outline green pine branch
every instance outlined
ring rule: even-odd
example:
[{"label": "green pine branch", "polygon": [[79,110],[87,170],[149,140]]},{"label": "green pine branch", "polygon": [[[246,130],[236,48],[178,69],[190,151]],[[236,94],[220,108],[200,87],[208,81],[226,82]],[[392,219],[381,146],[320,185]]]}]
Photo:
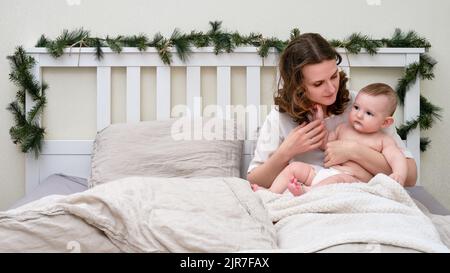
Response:
[{"label": "green pine branch", "polygon": [[191,32],[188,36],[190,40],[191,44],[198,48],[204,47],[208,47],[210,44],[210,37],[206,34],[200,31],[191,31]]},{"label": "green pine branch", "polygon": [[25,123],[27,123],[27,121],[24,108],[23,109],[23,104],[21,104],[17,101],[13,101],[8,105],[7,110],[8,110],[13,114],[15,123],[16,123],[16,126],[24,126]]},{"label": "green pine branch", "polygon": [[46,46],[50,43],[50,39],[49,41],[46,36],[43,33],[39,39],[35,46],[36,47],[48,47]]},{"label": "green pine branch", "polygon": [[431,141],[431,140],[428,139],[430,138],[422,137],[420,139],[420,150],[423,152],[427,150],[430,145]]},{"label": "green pine branch", "polygon": [[386,38],[381,39],[381,41],[385,47],[389,47],[404,48],[408,47],[417,48],[425,48],[427,51],[431,46],[431,45],[425,38],[421,37],[414,31],[409,31],[405,33],[401,31],[401,30],[397,28],[394,32],[391,38],[388,39]]},{"label": "green pine branch", "polygon": [[[10,63],[11,68],[10,79],[19,89],[16,95],[16,100],[10,103],[7,108],[13,115],[15,123],[9,130],[12,142],[20,146],[22,152],[34,151],[35,157],[41,152],[41,144],[45,134],[45,130],[39,126],[37,119],[41,115],[46,103],[45,91],[48,87],[46,83],[39,84],[31,72],[35,64],[35,60],[31,56],[27,56],[23,47],[18,47],[13,55],[7,57]],[[25,99],[28,93],[35,104],[27,115],[25,108]]]},{"label": "green pine branch", "polygon": [[440,113],[442,112],[442,108],[434,105],[421,95],[420,98],[420,127],[422,130],[426,130],[432,127],[434,124],[436,120],[442,120],[442,117]]},{"label": "green pine branch", "polygon": [[151,43],[158,51],[158,53],[162,61],[166,64],[170,64],[172,59],[172,54],[170,51],[170,44],[171,46],[170,40],[169,40],[165,38],[159,33],[157,33],[154,37]]},{"label": "green pine branch", "polygon": [[410,64],[405,70],[404,76],[398,81],[396,88],[400,104],[403,105],[405,96],[407,91],[410,87],[416,80],[419,75],[422,80],[426,79],[430,80],[434,78],[434,74],[433,71],[434,67],[437,62],[427,54],[422,54],[420,57],[420,61],[415,63]]},{"label": "green pine branch", "polygon": [[269,52],[270,48],[275,48],[278,53],[282,52],[286,46],[287,44],[284,42],[276,38],[272,38],[274,37],[267,39],[261,39],[261,43],[257,51],[260,56],[263,57],[267,57]]},{"label": "green pine branch", "polygon": [[119,53],[121,53],[123,48],[124,44],[122,40],[123,38],[122,36],[118,36],[115,38],[110,38],[108,35],[106,38],[106,43],[110,49],[114,52]]},{"label": "green pine branch", "polygon": [[349,37],[342,41],[334,39],[330,41],[330,44],[335,47],[341,47],[346,49],[350,53],[354,54],[358,54],[363,48],[371,55],[377,54],[377,48],[382,47],[382,42],[378,40],[374,40],[368,36],[360,33],[352,33]]},{"label": "green pine branch", "polygon": [[222,31],[221,26],[222,22],[218,21],[213,21],[215,22],[210,22],[211,30],[207,33],[210,37],[213,45],[215,54],[217,55],[217,54],[225,52],[230,53],[235,48],[235,44],[232,41],[232,34],[227,32]]},{"label": "green pine branch", "polygon": [[86,31],[81,28],[70,32],[68,30],[64,29],[62,34],[53,41],[48,41],[46,46],[50,54],[54,57],[60,57],[63,53],[65,48],[74,46],[83,47],[87,46],[85,42],[89,38],[89,31]]},{"label": "green pine branch", "polygon": [[32,108],[28,113],[28,116],[27,121],[30,122],[37,122],[39,117],[42,113],[46,104],[46,98],[47,97],[43,96],[38,100],[37,100],[35,104]]},{"label": "green pine branch", "polygon": [[178,29],[175,29],[172,34],[170,40],[171,41],[170,45],[175,47],[177,54],[179,57],[183,62],[187,61],[188,55],[192,52],[191,47],[191,42],[190,38],[186,35],[181,33]]},{"label": "green pine branch", "polygon": [[34,99],[39,96],[40,89],[39,85],[34,78],[30,71],[35,64],[35,60],[30,56],[26,55],[25,51],[22,47],[18,47],[13,55],[7,57],[10,63],[11,71],[9,78],[16,86],[21,87],[22,91],[19,95],[21,101],[24,101],[24,90],[27,90]]},{"label": "green pine branch", "polygon": [[429,102],[426,98],[421,95],[420,98],[420,112],[419,116],[412,120],[408,121],[404,124],[397,128],[397,132],[402,139],[406,139],[408,133],[419,126],[420,130],[426,130],[432,127],[436,120],[441,120],[442,118],[441,114],[442,108],[436,106]]},{"label": "green pine branch", "polygon": [[290,40],[294,40],[296,38],[301,35],[301,33],[299,29],[297,28],[295,28],[291,30],[290,35]]}]

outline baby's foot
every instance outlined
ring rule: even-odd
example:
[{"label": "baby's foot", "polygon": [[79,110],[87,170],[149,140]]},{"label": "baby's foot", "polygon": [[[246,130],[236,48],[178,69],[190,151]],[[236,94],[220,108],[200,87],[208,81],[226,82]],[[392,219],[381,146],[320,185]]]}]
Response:
[{"label": "baby's foot", "polygon": [[292,178],[290,181],[289,185],[288,183],[288,190],[295,196],[299,196],[303,194],[304,192],[302,184],[295,178]]},{"label": "baby's foot", "polygon": [[251,186],[252,190],[256,192],[257,191],[261,188],[256,184],[251,184]]}]

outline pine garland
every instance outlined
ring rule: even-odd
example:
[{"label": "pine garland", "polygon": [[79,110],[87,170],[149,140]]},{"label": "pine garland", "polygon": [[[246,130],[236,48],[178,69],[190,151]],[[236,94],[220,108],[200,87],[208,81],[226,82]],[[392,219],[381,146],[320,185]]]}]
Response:
[{"label": "pine garland", "polygon": [[[198,31],[192,31],[188,34],[181,33],[178,29],[174,30],[170,38],[166,38],[159,33],[155,34],[152,40],[148,39],[144,34],[101,38],[90,36],[90,32],[81,28],[70,32],[66,29],[53,41],[42,34],[35,47],[45,47],[52,56],[56,58],[61,56],[66,48],[94,47],[97,59],[103,58],[102,47],[108,47],[114,52],[121,54],[123,47],[134,47],[143,52],[149,47],[156,48],[163,63],[170,65],[173,57],[171,49],[175,47],[178,57],[183,61],[187,61],[193,47],[199,48],[213,46],[215,54],[229,53],[239,46],[256,46],[258,54],[263,58],[268,56],[269,51],[272,47],[278,52],[282,52],[289,42],[300,35],[300,30],[296,28],[291,31],[289,39],[284,41],[274,37],[266,38],[260,33],[251,33],[245,36],[235,32],[229,32],[222,29],[222,21],[209,22],[210,30],[205,33]],[[40,153],[42,141],[46,130],[41,128],[38,121],[46,102],[45,91],[48,87],[44,82],[41,86],[30,72],[36,62],[31,56],[27,56],[23,48],[18,46],[14,55],[7,57],[11,64],[10,80],[14,82],[19,88],[16,95],[16,99],[7,108],[14,116],[16,124],[10,130],[10,134],[14,143],[20,145],[22,152],[34,151],[36,157]],[[357,54],[364,48],[369,54],[376,54],[379,47],[405,47],[430,49],[431,45],[426,39],[421,37],[413,31],[405,33],[397,28],[391,38],[385,38],[377,40],[360,33],[355,33],[343,40],[330,40],[332,46],[345,48],[348,53]],[[405,70],[403,77],[399,80],[396,88],[400,103],[403,104],[405,95],[411,84],[415,82],[417,77],[430,80],[434,78],[433,70],[436,63],[428,54],[422,54],[419,62],[411,64]],[[430,129],[436,119],[441,119],[439,112],[443,110],[429,102],[425,97],[420,96],[420,114],[417,118],[406,123],[397,128],[399,134],[404,140],[410,131],[419,126],[423,130]],[[27,114],[25,110],[25,93],[29,93],[34,102],[34,106]],[[425,151],[431,141],[426,138],[421,138],[421,150]]]},{"label": "pine garland", "polygon": [[[400,126],[397,130],[398,134],[402,139],[406,139],[407,134],[412,130],[420,126],[420,130],[425,130],[430,129],[433,125],[436,119],[441,120],[442,116],[438,113],[442,111],[442,109],[436,106],[429,102],[426,98],[421,95],[420,98],[420,114],[415,120],[411,120]],[[431,141],[427,138],[421,138],[420,147],[421,151],[425,151],[430,143]]]},{"label": "pine garland", "polygon": [[[18,47],[14,55],[6,57],[10,62],[12,71],[9,75],[10,80],[19,87],[16,96],[16,100],[10,103],[7,109],[13,113],[16,125],[10,128],[10,135],[14,144],[21,146],[21,151],[25,153],[33,150],[37,158],[41,150],[42,141],[45,133],[45,129],[41,128],[38,121],[46,103],[45,91],[48,87],[44,82],[41,86],[30,72],[35,64],[35,60],[31,56],[27,56],[25,51],[22,47]],[[25,101],[26,93],[29,94],[35,104],[33,108],[26,114]]]},{"label": "pine garland", "polygon": [[422,80],[424,79],[431,80],[435,77],[433,72],[434,66],[437,62],[428,55],[426,54],[422,54],[418,63],[414,63],[408,66],[405,70],[405,74],[398,82],[396,89],[398,96],[402,105],[404,104],[404,99],[405,95],[411,84],[415,82],[418,74]]}]

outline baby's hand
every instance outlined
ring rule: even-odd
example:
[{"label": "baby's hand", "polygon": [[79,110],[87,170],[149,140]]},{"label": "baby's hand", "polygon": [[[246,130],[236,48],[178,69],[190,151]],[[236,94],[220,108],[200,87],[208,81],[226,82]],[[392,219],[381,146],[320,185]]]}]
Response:
[{"label": "baby's hand", "polygon": [[406,177],[396,173],[392,173],[390,176],[391,178],[395,180],[400,184],[403,186],[405,182],[406,178]]},{"label": "baby's hand", "polygon": [[[315,104],[313,108],[313,120],[321,120],[323,123],[324,119],[324,113],[322,108],[319,104]],[[326,145],[328,141],[328,137],[329,133],[325,126],[325,135],[322,142],[320,147],[319,148],[324,151],[326,149]]]},{"label": "baby's hand", "polygon": [[314,113],[313,114],[313,120],[324,120],[324,113],[322,107],[318,104],[316,104],[313,109]]}]

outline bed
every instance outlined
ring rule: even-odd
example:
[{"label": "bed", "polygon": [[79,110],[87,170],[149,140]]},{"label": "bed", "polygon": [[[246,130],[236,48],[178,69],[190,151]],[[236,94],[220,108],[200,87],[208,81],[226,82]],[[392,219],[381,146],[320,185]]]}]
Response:
[{"label": "bed", "polygon": [[[83,48],[76,52],[66,50],[62,57],[54,59],[42,47],[27,50],[37,61],[33,74],[40,80],[42,67],[97,67],[97,135],[95,140],[46,140],[38,160],[30,153],[26,159],[26,196],[14,204],[10,210],[0,213],[0,228],[3,235],[0,251],[70,251],[74,249],[85,252],[235,252],[239,251],[276,252],[418,252],[447,252],[450,241],[450,213],[419,185],[406,191],[395,184],[387,176],[377,175],[370,183],[363,185],[331,185],[297,200],[285,195],[274,195],[264,191],[254,193],[245,179],[247,167],[253,152],[258,130],[262,120],[259,110],[261,105],[260,90],[261,66],[277,66],[277,54],[272,50],[264,60],[257,56],[255,48],[238,48],[231,54],[215,55],[212,48],[195,49],[187,63],[175,57],[172,66],[186,67],[186,102],[189,119],[174,119],[170,107],[171,68],[161,62],[155,49],[140,52],[132,48],[125,48],[120,55],[104,48],[104,58],[100,61],[95,58],[94,49]],[[357,55],[346,55],[340,67],[350,75],[350,67],[404,67],[418,60],[423,49],[384,48],[376,55],[372,56],[363,52]],[[127,124],[111,124],[111,67],[127,67]],[[156,121],[140,122],[140,68],[148,66],[156,67]],[[217,106],[219,115],[214,118],[202,118],[200,70],[204,65],[217,67]],[[232,119],[234,113],[225,107],[231,103],[231,70],[233,66],[246,66],[246,115],[240,120]],[[403,116],[405,121],[417,116],[419,112],[420,81],[416,81],[406,96]],[[405,143],[414,156],[420,169],[419,128],[410,133]],[[213,128],[214,134],[223,136],[217,140],[196,139],[193,128]],[[178,141],[173,139],[173,128],[191,128],[190,138],[180,133]],[[31,109],[33,103],[27,103],[27,109]]]}]

